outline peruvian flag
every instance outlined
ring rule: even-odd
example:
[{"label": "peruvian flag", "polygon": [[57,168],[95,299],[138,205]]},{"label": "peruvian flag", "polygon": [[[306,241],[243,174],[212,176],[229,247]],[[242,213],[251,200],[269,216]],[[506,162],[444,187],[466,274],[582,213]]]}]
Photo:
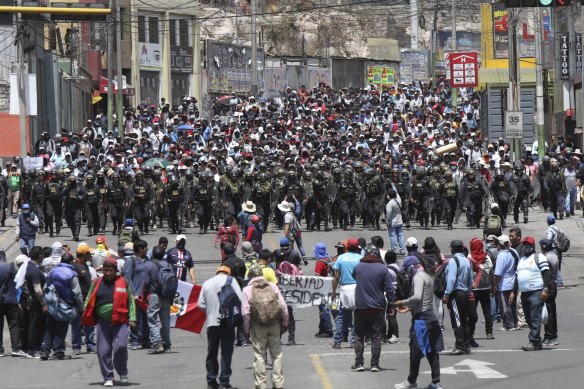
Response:
[{"label": "peruvian flag", "polygon": [[206,318],[205,312],[198,307],[198,298],[202,288],[200,285],[194,285],[183,281],[179,281],[176,296],[170,308],[170,326],[199,334],[200,334],[205,322]]}]

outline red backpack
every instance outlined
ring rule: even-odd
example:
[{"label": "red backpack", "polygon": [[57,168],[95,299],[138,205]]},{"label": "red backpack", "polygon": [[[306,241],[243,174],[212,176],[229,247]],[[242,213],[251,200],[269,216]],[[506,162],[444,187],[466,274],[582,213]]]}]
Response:
[{"label": "red backpack", "polygon": [[223,225],[219,228],[220,242],[223,243],[231,243],[235,245],[236,241],[236,232],[234,228],[230,226],[227,227]]}]

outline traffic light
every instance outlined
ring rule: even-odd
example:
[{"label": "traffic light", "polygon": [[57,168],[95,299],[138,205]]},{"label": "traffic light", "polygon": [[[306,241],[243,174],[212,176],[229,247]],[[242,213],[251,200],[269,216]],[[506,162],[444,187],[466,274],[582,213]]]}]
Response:
[{"label": "traffic light", "polygon": [[[557,7],[570,6],[572,0],[505,0],[505,6],[508,8],[519,8],[542,7]],[[581,0],[583,4],[584,4],[584,0]]]}]

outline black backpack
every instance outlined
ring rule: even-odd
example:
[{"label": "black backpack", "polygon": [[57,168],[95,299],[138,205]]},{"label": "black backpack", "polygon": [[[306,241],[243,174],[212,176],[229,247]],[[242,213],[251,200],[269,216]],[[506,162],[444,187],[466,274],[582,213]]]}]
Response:
[{"label": "black backpack", "polygon": [[[434,292],[435,296],[442,300],[447,286],[446,273],[445,271],[448,264],[444,263],[438,270],[435,277],[434,282]],[[457,266],[457,270],[460,265],[459,260],[453,255],[453,260],[455,261]]]},{"label": "black backpack", "polygon": [[175,270],[170,266],[162,266],[158,260],[153,260],[159,270],[159,282],[156,288],[156,293],[160,296],[167,299],[174,300],[178,287],[178,279]]},{"label": "black backpack", "polygon": [[243,317],[241,311],[241,301],[232,286],[233,277],[228,275],[226,282],[218,294],[220,305],[219,312],[220,310],[220,323],[231,327],[235,327],[243,323]]},{"label": "black backpack", "polygon": [[436,273],[436,266],[439,262],[439,258],[433,253],[425,254],[415,251],[410,253],[410,255],[414,255],[418,260],[421,265],[423,266],[426,273],[432,276]]},{"label": "black backpack", "polygon": [[401,271],[401,272],[390,266],[387,267],[394,273],[396,278],[395,297],[396,300],[403,300],[409,298],[411,290],[411,280],[409,276],[405,271]]}]

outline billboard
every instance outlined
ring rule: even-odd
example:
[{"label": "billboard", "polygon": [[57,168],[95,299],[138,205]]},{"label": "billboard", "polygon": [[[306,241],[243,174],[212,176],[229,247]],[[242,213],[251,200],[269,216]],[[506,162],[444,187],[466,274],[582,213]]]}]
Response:
[{"label": "billboard", "polygon": [[400,72],[400,83],[424,82],[428,82],[430,78],[428,70],[429,54],[428,50],[413,50],[405,49],[401,51],[401,59],[399,72]]},{"label": "billboard", "polygon": [[395,68],[389,65],[371,64],[367,65],[366,72],[366,78],[367,84],[373,84],[380,88],[380,87],[390,85],[395,85],[396,81],[396,73]]},{"label": "billboard", "polygon": [[139,53],[138,51],[140,69],[145,70],[160,70],[162,67],[162,45],[157,43],[147,43],[139,42]]},{"label": "billboard", "polygon": [[[207,67],[207,88],[210,93],[224,94],[231,93],[249,94],[251,91],[252,81],[252,66],[251,51],[250,47],[214,42],[207,42],[207,53],[206,57]],[[264,54],[263,49],[257,48],[257,78],[258,90],[263,90],[264,68]]]},{"label": "billboard", "polygon": [[193,73],[193,47],[174,46],[170,46],[171,72],[176,73],[189,74]]}]

